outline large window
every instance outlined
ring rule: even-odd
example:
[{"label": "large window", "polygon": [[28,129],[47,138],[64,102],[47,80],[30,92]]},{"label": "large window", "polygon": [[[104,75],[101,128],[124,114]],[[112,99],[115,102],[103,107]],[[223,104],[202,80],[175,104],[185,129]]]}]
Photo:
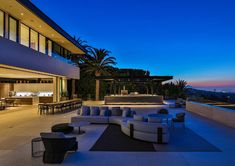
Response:
[{"label": "large window", "polygon": [[23,24],[21,24],[20,27],[20,43],[25,46],[29,47],[29,27],[28,27]]},{"label": "large window", "polygon": [[2,36],[3,38],[4,34],[4,14],[1,10],[0,13],[0,36]]},{"label": "large window", "polygon": [[49,56],[52,56],[52,41],[48,40],[47,43],[47,52]]},{"label": "large window", "polygon": [[31,29],[30,32],[30,48],[31,48],[38,51],[38,33],[35,31]]},{"label": "large window", "polygon": [[46,38],[44,36],[40,35],[39,36],[39,50],[40,52],[45,54],[46,52]]},{"label": "large window", "polygon": [[9,17],[9,39],[13,41],[17,42],[17,36],[18,32],[17,34],[18,27],[17,29],[18,26],[17,24],[18,24],[17,20],[13,19],[15,18]]},{"label": "large window", "polygon": [[53,43],[53,53],[58,54],[56,55],[61,55],[61,53],[60,46],[54,42]]}]

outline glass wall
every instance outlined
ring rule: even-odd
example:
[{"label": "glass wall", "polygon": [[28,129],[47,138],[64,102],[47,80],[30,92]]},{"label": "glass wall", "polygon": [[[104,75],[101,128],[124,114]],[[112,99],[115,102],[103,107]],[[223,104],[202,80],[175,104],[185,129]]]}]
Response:
[{"label": "glass wall", "polygon": [[9,17],[9,39],[13,41],[17,42],[18,28],[17,29],[18,25],[16,24],[18,24],[17,20],[13,19],[15,18]]},{"label": "glass wall", "polygon": [[30,30],[28,29],[30,28],[23,24],[20,24],[20,43],[25,46],[29,47],[29,32]]},{"label": "glass wall", "polygon": [[31,29],[30,32],[30,48],[34,49],[34,50],[38,51],[38,33],[35,31]]},{"label": "glass wall", "polygon": [[45,54],[46,52],[46,38],[44,36],[40,35],[39,36],[39,50],[40,52]]},{"label": "glass wall", "polygon": [[52,56],[52,42],[53,41],[49,40],[47,42],[48,45],[47,50],[47,54],[50,56]]},{"label": "glass wall", "polygon": [[[71,52],[66,49],[60,45],[48,38],[39,33],[23,23],[22,21],[22,23],[13,17],[9,16],[7,19],[9,23],[8,24],[7,29],[8,27],[8,39],[14,41],[32,49],[33,49],[47,55],[63,61],[68,63],[72,63],[70,58]],[[4,37],[5,29],[5,16],[4,12],[0,10],[0,36]]]},{"label": "glass wall", "polygon": [[53,54],[61,55],[60,48],[60,46],[56,43],[53,42]]},{"label": "glass wall", "polygon": [[3,38],[4,34],[4,14],[0,9],[0,36],[2,36]]}]

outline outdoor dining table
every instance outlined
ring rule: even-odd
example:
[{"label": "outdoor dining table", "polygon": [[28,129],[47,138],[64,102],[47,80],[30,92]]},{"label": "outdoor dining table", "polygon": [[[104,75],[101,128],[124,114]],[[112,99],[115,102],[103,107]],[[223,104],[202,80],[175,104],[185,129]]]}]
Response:
[{"label": "outdoor dining table", "polygon": [[45,110],[47,114],[48,113],[49,113],[50,110],[52,115],[53,114],[55,113],[55,109],[57,109],[61,111],[63,111],[65,109],[71,109],[76,108],[78,104],[80,105],[82,104],[82,100],[78,99],[72,99],[74,100],[60,101],[62,102],[46,103],[39,103],[38,105],[38,109],[40,110],[40,114],[42,114],[42,111],[41,110]]}]

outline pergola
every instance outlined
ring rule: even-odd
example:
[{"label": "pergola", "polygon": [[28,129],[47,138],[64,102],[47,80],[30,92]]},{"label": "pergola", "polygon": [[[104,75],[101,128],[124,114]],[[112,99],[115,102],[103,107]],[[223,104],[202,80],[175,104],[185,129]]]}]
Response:
[{"label": "pergola", "polygon": [[[114,86],[114,93],[112,94],[117,94],[117,88],[118,90],[119,95],[121,90],[121,85],[128,83],[130,83],[150,85],[151,93],[152,95],[153,93],[153,85],[155,84],[159,84],[159,85],[166,81],[173,79],[173,76],[99,76],[95,78],[98,80],[105,81],[110,83],[110,93],[112,90]],[[147,86],[146,91],[147,95],[149,93],[149,89]]]}]

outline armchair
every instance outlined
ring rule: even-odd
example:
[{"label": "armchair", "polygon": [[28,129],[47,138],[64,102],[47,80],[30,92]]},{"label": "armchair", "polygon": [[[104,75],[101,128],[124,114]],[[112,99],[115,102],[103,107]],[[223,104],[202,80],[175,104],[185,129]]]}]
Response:
[{"label": "armchair", "polygon": [[45,137],[45,134],[41,133],[42,140],[45,148],[45,151],[43,155],[43,162],[46,163],[54,164],[57,163],[62,163],[64,159],[65,155],[68,151],[76,151],[78,148],[78,144],[76,140],[76,137],[67,137],[63,136],[60,132],[60,136],[53,137],[46,135]]}]

